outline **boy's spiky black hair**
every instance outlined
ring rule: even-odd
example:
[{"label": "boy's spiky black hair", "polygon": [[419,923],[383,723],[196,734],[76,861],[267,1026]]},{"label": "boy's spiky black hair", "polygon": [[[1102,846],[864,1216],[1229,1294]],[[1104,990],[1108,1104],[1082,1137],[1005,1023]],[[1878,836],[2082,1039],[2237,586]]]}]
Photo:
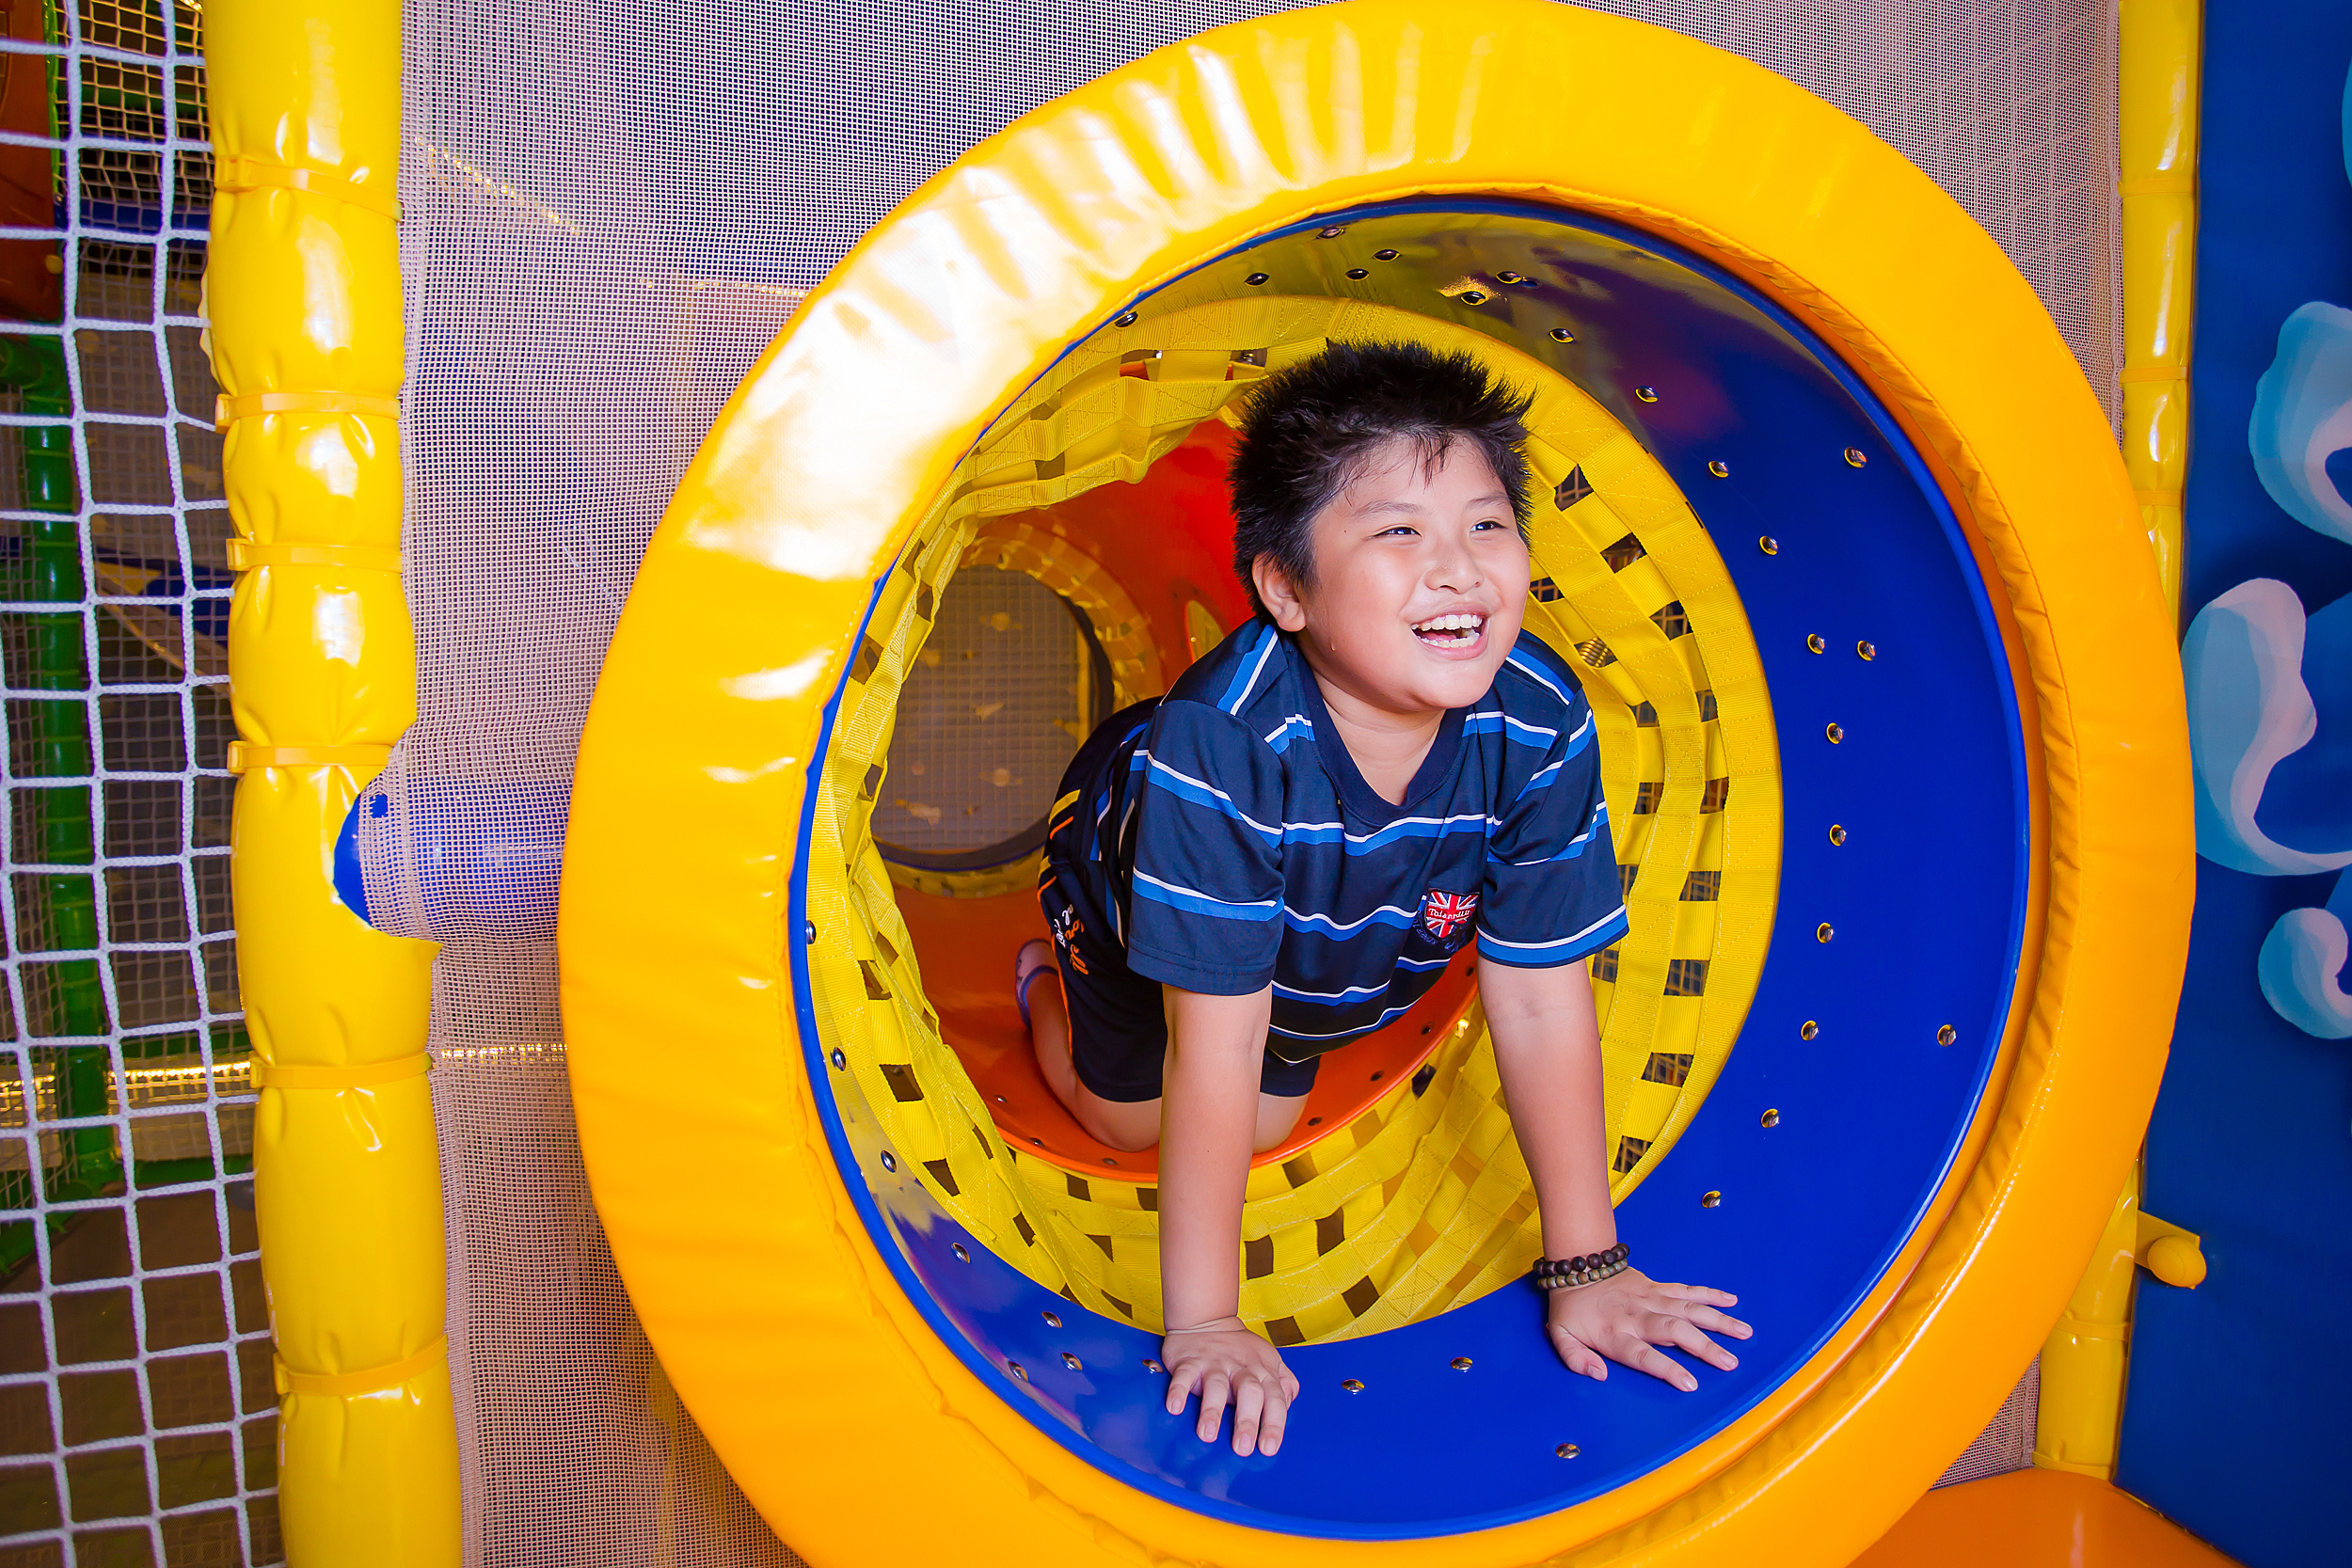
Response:
[{"label": "boy's spiky black hair", "polygon": [[1403,342],[1332,342],[1324,353],[1265,377],[1246,397],[1240,436],[1228,472],[1235,531],[1235,569],[1256,610],[1264,612],[1251,575],[1257,558],[1271,555],[1293,583],[1307,588],[1314,582],[1311,522],[1315,515],[1361,476],[1366,462],[1382,447],[1397,438],[1411,442],[1418,461],[1434,467],[1458,438],[1483,454],[1508,494],[1523,535],[1530,517],[1525,416],[1533,398],[1496,380],[1474,356]]}]

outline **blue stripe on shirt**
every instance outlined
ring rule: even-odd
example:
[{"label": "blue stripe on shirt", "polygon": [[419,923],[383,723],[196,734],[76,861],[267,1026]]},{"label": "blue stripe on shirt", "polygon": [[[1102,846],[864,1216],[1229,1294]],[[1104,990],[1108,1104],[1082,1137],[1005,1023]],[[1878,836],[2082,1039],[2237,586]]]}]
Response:
[{"label": "blue stripe on shirt", "polygon": [[1133,890],[1136,895],[1184,911],[1230,920],[1261,922],[1274,918],[1279,905],[1273,899],[1232,903],[1137,872],[1133,873]]},{"label": "blue stripe on shirt", "polygon": [[1481,929],[1476,940],[1481,952],[1505,961],[1521,961],[1558,954],[1561,962],[1582,954],[1569,951],[1583,942],[1585,952],[1605,945],[1630,926],[1626,909],[1621,904],[1615,911],[1573,934],[1543,942],[1518,942],[1505,941]]},{"label": "blue stripe on shirt", "polygon": [[1279,636],[1271,625],[1263,621],[1252,621],[1250,630],[1255,641],[1245,645],[1240,666],[1217,705],[1228,714],[1238,714],[1255,689],[1268,663],[1279,645]]},{"label": "blue stripe on shirt", "polygon": [[1156,758],[1151,758],[1149,764],[1148,783],[1153,786],[1195,804],[1205,806],[1247,826],[1273,843],[1279,844],[1282,837],[1281,830],[1258,822],[1243,812],[1228,794],[1177,770]]}]

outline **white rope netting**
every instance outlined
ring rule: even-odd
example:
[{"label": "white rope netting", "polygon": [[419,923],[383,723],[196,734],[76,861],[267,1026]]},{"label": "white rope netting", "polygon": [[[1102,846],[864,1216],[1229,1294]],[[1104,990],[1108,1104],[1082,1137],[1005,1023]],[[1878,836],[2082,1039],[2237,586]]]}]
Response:
[{"label": "white rope netting", "polygon": [[14,8],[0,50],[0,657],[5,658],[7,892],[0,910],[0,1556],[10,1561],[260,1564],[279,1561],[275,1494],[276,1399],[251,1204],[252,1100],[230,910],[226,538],[215,392],[198,317],[212,191],[199,9],[193,0],[76,0]]}]

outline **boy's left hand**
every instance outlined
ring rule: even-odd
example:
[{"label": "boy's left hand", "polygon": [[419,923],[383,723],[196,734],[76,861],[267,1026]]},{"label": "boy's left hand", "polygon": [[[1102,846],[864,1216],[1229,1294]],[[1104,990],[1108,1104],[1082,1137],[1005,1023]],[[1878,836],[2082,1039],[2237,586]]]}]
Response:
[{"label": "boy's left hand", "polygon": [[1629,1269],[1597,1284],[1549,1291],[1548,1331],[1553,1346],[1570,1370],[1598,1380],[1606,1380],[1608,1359],[1651,1374],[1686,1392],[1696,1391],[1697,1380],[1688,1370],[1653,1347],[1671,1344],[1727,1372],[1738,1366],[1737,1356],[1709,1338],[1708,1330],[1743,1340],[1753,1333],[1749,1325],[1718,1309],[1737,1304],[1737,1296],[1711,1288],[1654,1282],[1638,1271]]}]

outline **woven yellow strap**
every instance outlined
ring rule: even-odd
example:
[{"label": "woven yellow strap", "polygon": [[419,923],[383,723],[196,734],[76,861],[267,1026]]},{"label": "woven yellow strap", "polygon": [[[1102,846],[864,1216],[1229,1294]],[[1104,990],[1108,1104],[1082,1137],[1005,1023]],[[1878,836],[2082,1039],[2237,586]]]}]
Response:
[{"label": "woven yellow strap", "polygon": [[215,427],[224,430],[238,420],[285,412],[373,415],[396,420],[399,415],[398,398],[378,394],[325,390],[256,392],[232,396],[224,393],[216,396]]},{"label": "woven yellow strap", "polygon": [[231,154],[219,158],[215,165],[215,190],[230,194],[263,189],[287,189],[360,208],[397,221],[401,212],[396,198],[373,187],[358,184],[339,175],[321,170],[297,167],[249,154]]},{"label": "woven yellow strap", "polygon": [[275,746],[238,741],[228,746],[227,770],[239,774],[268,768],[322,767],[342,767],[358,769],[380,770],[389,754],[390,746],[369,744],[306,746]]},{"label": "woven yellow strap", "polygon": [[447,1337],[438,1336],[410,1356],[381,1366],[342,1373],[324,1374],[303,1373],[293,1370],[281,1357],[273,1357],[276,1386],[281,1396],[293,1394],[346,1398],[374,1393],[398,1386],[412,1376],[446,1360]]},{"label": "woven yellow strap", "polygon": [[260,567],[286,565],[337,567],[399,572],[403,565],[403,555],[397,547],[378,545],[259,542],[232,536],[226,544],[226,562],[230,571],[246,571]]},{"label": "woven yellow strap", "polygon": [[338,1090],[379,1085],[424,1076],[432,1065],[428,1054],[421,1052],[381,1062],[329,1066],[274,1064],[254,1057],[252,1064],[254,1087],[302,1090]]}]

